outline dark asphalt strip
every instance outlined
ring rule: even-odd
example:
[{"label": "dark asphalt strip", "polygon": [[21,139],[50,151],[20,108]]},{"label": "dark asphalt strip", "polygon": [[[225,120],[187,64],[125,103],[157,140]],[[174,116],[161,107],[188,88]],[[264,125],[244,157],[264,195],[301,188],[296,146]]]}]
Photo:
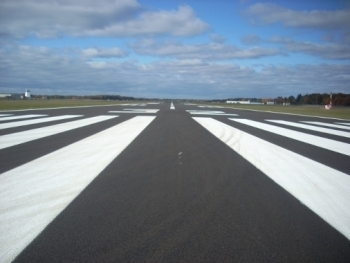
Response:
[{"label": "dark asphalt strip", "polygon": [[304,206],[297,200],[195,122],[179,105],[175,104],[176,111],[162,110],[156,119],[124,151],[16,258],[15,262],[288,262],[347,262],[350,257],[350,242]]}]

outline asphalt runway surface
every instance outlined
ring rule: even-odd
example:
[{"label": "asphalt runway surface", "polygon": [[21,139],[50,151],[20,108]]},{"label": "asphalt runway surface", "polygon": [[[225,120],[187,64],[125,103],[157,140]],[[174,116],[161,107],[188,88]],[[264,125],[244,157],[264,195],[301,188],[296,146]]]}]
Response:
[{"label": "asphalt runway surface", "polygon": [[210,107],[173,103],[147,104],[131,104],[127,105],[0,112],[0,262],[17,262],[350,262],[350,122],[342,120]]}]

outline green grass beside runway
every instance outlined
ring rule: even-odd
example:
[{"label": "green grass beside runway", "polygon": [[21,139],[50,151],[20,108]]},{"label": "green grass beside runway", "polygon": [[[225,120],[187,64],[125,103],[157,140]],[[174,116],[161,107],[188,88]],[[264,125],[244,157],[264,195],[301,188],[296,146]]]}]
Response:
[{"label": "green grass beside runway", "polygon": [[[217,106],[230,108],[244,110],[251,110],[271,112],[281,113],[285,113],[333,118],[345,119],[350,120],[350,107],[334,107],[330,110],[326,110],[323,106],[292,106],[270,105],[258,105],[228,104],[224,103],[220,104],[211,103],[209,104],[202,104],[208,106]],[[123,104],[128,103],[132,104],[137,103],[144,103],[146,102],[134,101],[108,101],[86,100],[68,100],[59,99],[57,100],[0,100],[0,111],[11,110],[31,109],[50,108],[69,107],[90,106],[94,106],[103,105],[101,106]]]},{"label": "green grass beside runway", "polygon": [[133,102],[110,101],[83,100],[71,100],[67,99],[65,100],[60,100],[0,100],[0,110],[12,110],[31,109],[50,108],[71,107],[88,106],[109,105],[113,105],[127,103],[139,103],[132,101]]},{"label": "green grass beside runway", "polygon": [[334,107],[330,110],[326,110],[323,106],[298,106],[290,105],[292,106],[272,105],[253,105],[231,104],[216,104],[204,104],[210,106],[219,106],[236,109],[243,110],[252,110],[269,112],[284,113],[303,115],[314,116],[334,118],[345,119],[350,120],[350,107]]}]

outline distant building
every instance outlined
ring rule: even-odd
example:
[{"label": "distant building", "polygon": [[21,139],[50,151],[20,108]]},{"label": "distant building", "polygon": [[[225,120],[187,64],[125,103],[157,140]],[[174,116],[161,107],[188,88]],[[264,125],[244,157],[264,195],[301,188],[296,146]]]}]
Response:
[{"label": "distant building", "polygon": [[30,99],[31,97],[30,90],[26,90],[25,93],[24,97],[27,99]]},{"label": "distant building", "polygon": [[265,103],[259,102],[252,102],[249,100],[245,101],[226,101],[226,103],[237,104],[243,104],[258,105],[262,105]]},{"label": "distant building", "polygon": [[0,99],[14,99],[12,100],[21,99],[31,99],[31,97],[30,90],[26,90],[25,93],[0,93]]},{"label": "distant building", "polygon": [[12,96],[12,94],[1,93],[0,96],[0,98],[11,98]]},{"label": "distant building", "polygon": [[250,100],[246,101],[226,101],[226,103],[237,104],[250,104]]}]

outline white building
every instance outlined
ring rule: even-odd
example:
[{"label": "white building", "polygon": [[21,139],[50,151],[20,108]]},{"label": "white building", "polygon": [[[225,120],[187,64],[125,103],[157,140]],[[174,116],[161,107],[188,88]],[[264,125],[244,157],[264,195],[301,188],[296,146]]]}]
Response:
[{"label": "white building", "polygon": [[12,96],[12,94],[8,94],[2,93],[0,94],[0,98],[11,98]]},{"label": "white building", "polygon": [[30,90],[26,90],[25,93],[25,97],[26,99],[30,99],[31,97]]},{"label": "white building", "polygon": [[226,103],[237,104],[250,104],[250,100],[246,101],[226,101]]}]

